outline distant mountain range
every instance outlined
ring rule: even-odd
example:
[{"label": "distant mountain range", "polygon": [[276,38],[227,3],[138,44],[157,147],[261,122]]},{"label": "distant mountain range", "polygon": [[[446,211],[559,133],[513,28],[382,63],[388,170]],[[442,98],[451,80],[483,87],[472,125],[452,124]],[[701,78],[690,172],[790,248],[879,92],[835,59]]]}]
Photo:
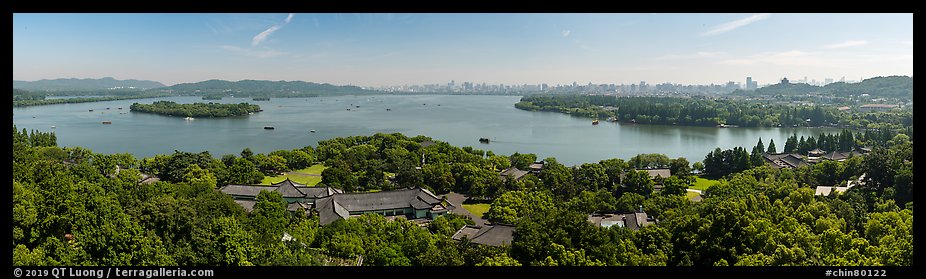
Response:
[{"label": "distant mountain range", "polygon": [[277,81],[255,80],[243,80],[235,82],[222,80],[208,80],[203,82],[178,84],[160,89],[158,90],[171,90],[176,93],[185,94],[208,94],[231,95],[236,94],[243,95],[256,96],[254,95],[281,97],[319,95],[360,94],[376,92],[370,90],[366,90],[356,86],[338,86],[325,83],[321,84],[317,83],[300,81]]},{"label": "distant mountain range", "polygon": [[137,89],[149,89],[162,87],[166,86],[158,81],[127,79],[129,80],[118,80],[111,77],[105,77],[100,79],[90,79],[92,78],[82,79],[73,78],[65,79],[44,79],[36,81],[21,81],[13,80],[13,88],[34,91],[64,91],[87,90],[105,90],[117,88],[126,89],[134,88]]},{"label": "distant mountain range", "polygon": [[842,96],[868,94],[873,97],[902,98],[907,98],[912,99],[913,95],[913,78],[906,76],[887,76],[870,78],[858,83],[849,83],[839,82],[833,83],[823,86],[817,86],[801,83],[775,84],[753,90],[736,90],[730,94],[744,96],[771,96],[782,95],[786,96],[803,95],[811,93],[815,93],[838,96]]}]

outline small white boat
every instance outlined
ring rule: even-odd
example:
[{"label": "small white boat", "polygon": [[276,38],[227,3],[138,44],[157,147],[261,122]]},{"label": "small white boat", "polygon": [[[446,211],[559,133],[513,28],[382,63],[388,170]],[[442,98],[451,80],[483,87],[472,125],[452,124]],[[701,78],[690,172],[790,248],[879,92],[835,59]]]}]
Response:
[{"label": "small white boat", "polygon": [[314,130],[310,130],[311,133],[315,133],[317,131],[313,129]]},{"label": "small white boat", "polygon": [[57,127],[53,125],[52,124],[51,129],[55,129]]},{"label": "small white boat", "polygon": [[196,119],[192,117],[187,117],[183,119],[187,120],[185,121],[191,121]]}]

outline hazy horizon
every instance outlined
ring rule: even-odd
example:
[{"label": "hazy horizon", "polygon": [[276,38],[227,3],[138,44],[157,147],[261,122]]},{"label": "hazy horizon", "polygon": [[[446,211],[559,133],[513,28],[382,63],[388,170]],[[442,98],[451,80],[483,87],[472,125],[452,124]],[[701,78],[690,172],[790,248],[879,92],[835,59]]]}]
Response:
[{"label": "hazy horizon", "polygon": [[859,80],[878,76],[913,75],[912,14],[282,14],[13,14],[13,79],[27,81],[64,78],[105,78],[151,80],[170,85],[208,80],[291,80],[371,87],[420,84],[445,84],[450,81],[501,84],[639,83],[721,84],[731,81],[742,83],[748,75],[761,84],[775,83],[783,77],[793,80]]}]

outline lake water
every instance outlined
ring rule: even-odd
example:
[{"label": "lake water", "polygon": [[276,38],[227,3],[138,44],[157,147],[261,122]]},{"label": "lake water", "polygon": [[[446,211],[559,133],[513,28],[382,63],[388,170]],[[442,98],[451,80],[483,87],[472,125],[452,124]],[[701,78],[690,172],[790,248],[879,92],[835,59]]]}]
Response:
[{"label": "lake water", "polygon": [[[726,149],[741,145],[750,150],[761,136],[766,146],[772,138],[780,151],[787,137],[794,133],[805,136],[839,132],[831,128],[728,128],[622,124],[603,121],[598,125],[592,125],[590,120],[557,113],[523,111],[513,107],[520,97],[514,96],[407,95],[383,95],[304,98],[275,98],[268,101],[253,101],[248,98],[226,98],[210,102],[231,103],[247,102],[260,105],[264,111],[250,116],[213,119],[203,118],[187,121],[182,118],[131,112],[128,107],[133,103],[151,103],[157,100],[167,100],[182,103],[207,102],[198,97],[171,97],[13,108],[13,123],[20,129],[55,131],[59,146],[81,146],[100,153],[132,153],[138,158],[171,153],[175,150],[193,152],[208,151],[217,158],[224,154],[239,154],[246,146],[259,153],[317,145],[317,141],[338,137],[399,132],[409,136],[424,135],[458,146],[470,146],[503,155],[516,152],[537,154],[539,158],[555,157],[562,163],[571,165],[611,158],[627,159],[641,153],[662,153],[672,158],[685,157],[691,162],[701,161],[707,153],[718,147]],[[481,137],[491,138],[491,144],[482,144],[477,141]],[[264,130],[263,126],[274,126],[275,130]],[[113,122],[104,126],[103,121]]]}]

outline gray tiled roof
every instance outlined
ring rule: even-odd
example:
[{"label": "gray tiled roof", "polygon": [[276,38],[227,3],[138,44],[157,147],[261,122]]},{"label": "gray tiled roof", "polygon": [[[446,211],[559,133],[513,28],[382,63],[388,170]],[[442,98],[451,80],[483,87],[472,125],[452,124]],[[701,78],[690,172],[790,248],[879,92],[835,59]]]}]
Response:
[{"label": "gray tiled roof", "polygon": [[513,233],[517,227],[509,225],[498,224],[494,225],[485,225],[480,228],[475,226],[468,225],[462,228],[451,237],[456,240],[462,240],[464,236],[474,243],[493,246],[510,245],[513,238]]},{"label": "gray tiled roof", "polygon": [[234,202],[243,207],[246,211],[246,212],[250,212],[252,211],[254,206],[256,203],[256,201],[252,200],[234,200]]},{"label": "gray tiled roof", "polygon": [[346,219],[353,212],[382,210],[406,208],[438,210],[443,209],[443,206],[437,207],[443,201],[428,190],[421,188],[414,188],[389,191],[366,193],[345,193],[333,195],[319,200],[315,203],[320,217],[320,224],[325,225],[333,222],[338,219]]},{"label": "gray tiled roof", "polygon": [[838,161],[847,159],[850,155],[858,156],[864,154],[855,151],[849,152],[843,152],[835,151],[822,155],[821,158],[822,158],[830,160]]},{"label": "gray tiled roof", "polygon": [[803,166],[808,164],[803,161],[803,156],[798,154],[786,153],[776,153],[778,154],[763,153],[762,156],[767,162],[771,163],[773,167],[780,168],[793,168]]},{"label": "gray tiled roof", "polygon": [[279,192],[285,198],[301,198],[306,196],[306,194],[300,191],[296,186],[297,185],[302,186],[306,186],[299,184],[295,183],[288,179],[287,179],[279,183],[271,185],[278,187],[273,191]]},{"label": "gray tiled roof", "polygon": [[270,186],[248,185],[236,185],[232,184],[220,188],[220,191],[226,194],[240,196],[251,196],[255,197],[263,190],[272,191],[276,189],[276,187]]},{"label": "gray tiled roof", "polygon": [[426,193],[419,187],[414,189],[404,189],[392,191],[386,191],[370,193],[348,193],[332,196],[337,202],[350,211],[365,211],[412,207],[416,209],[430,209],[432,205],[440,202],[440,199],[430,193]]},{"label": "gray tiled roof", "polygon": [[347,209],[337,203],[333,197],[327,197],[316,202],[316,210],[319,215],[319,225],[327,225],[339,219],[347,219],[350,215]]},{"label": "gray tiled roof", "polygon": [[310,208],[311,207],[307,204],[298,202],[292,202],[294,203],[289,203],[287,206],[287,210],[289,211],[306,210]]},{"label": "gray tiled roof", "polygon": [[323,198],[338,193],[342,193],[342,191],[334,188],[326,187],[296,187],[300,192],[305,193],[306,197]]},{"label": "gray tiled roof", "polygon": [[659,176],[663,178],[667,178],[671,176],[671,172],[670,169],[645,169],[648,173],[651,179],[653,179]]},{"label": "gray tiled roof", "polygon": [[452,239],[457,240],[462,240],[464,237],[468,239],[472,239],[477,235],[480,230],[480,227],[476,226],[468,225],[466,225],[453,234]]},{"label": "gray tiled roof", "polygon": [[502,181],[506,181],[507,180],[509,176],[516,180],[518,180],[524,176],[525,175],[529,173],[528,171],[522,171],[515,167],[511,167],[509,168],[504,170],[499,174]]},{"label": "gray tiled roof", "polygon": [[288,179],[269,186],[259,185],[237,185],[233,184],[222,187],[220,191],[226,194],[238,196],[246,196],[255,197],[263,190],[279,192],[285,198],[298,198],[307,197],[320,198],[329,196],[342,191],[328,187],[309,187],[305,185],[294,182]]}]

